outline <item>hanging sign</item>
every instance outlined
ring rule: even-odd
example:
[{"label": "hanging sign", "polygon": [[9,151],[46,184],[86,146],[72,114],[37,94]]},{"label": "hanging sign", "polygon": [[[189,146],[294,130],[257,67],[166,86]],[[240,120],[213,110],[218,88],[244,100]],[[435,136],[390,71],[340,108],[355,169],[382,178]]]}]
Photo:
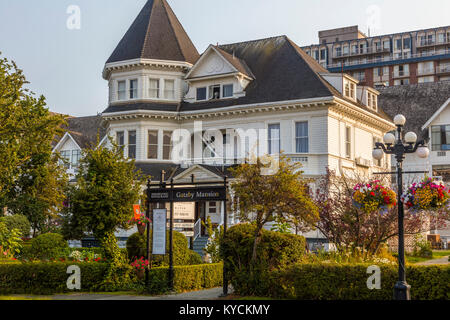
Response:
[{"label": "hanging sign", "polygon": [[177,202],[173,204],[174,214],[174,220],[195,220],[195,202]]},{"label": "hanging sign", "polygon": [[152,240],[153,245],[152,254],[157,255],[166,255],[166,235],[167,213],[167,209],[154,209],[153,212],[153,242]]}]

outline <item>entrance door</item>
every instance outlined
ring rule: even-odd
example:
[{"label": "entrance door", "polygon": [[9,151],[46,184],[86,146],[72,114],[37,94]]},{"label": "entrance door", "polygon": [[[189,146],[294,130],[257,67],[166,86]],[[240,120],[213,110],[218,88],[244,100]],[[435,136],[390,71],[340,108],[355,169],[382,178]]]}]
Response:
[{"label": "entrance door", "polygon": [[202,236],[206,236],[206,227],[205,229],[204,223],[206,223],[206,203],[204,202],[199,202],[198,205],[198,219],[201,219],[202,223],[201,227],[201,231],[200,235]]}]

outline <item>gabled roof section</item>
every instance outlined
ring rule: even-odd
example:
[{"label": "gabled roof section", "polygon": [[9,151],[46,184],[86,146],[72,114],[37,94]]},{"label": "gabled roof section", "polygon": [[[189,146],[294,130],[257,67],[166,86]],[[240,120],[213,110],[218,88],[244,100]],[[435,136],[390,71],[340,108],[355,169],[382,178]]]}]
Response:
[{"label": "gabled roof section", "polygon": [[98,137],[98,142],[102,140],[105,136],[107,132],[107,129],[101,117],[102,116],[91,116],[89,117],[76,117],[68,118],[67,121],[68,124],[65,128],[70,135],[79,147],[83,149],[92,147],[96,146]]},{"label": "gabled roof section", "polygon": [[148,0],[143,8],[110,57],[107,62],[108,63],[137,59],[149,59],[186,62],[194,64],[199,57],[199,53],[169,5],[166,0]]},{"label": "gabled roof section", "polygon": [[[222,58],[226,64],[230,67],[228,70],[233,70],[233,72],[238,72],[242,74],[251,79],[255,79],[255,77],[251,70],[245,61],[237,57],[236,56],[225,51],[218,46],[210,45],[200,57],[197,61],[195,65],[194,65],[186,76],[186,79],[196,79],[195,73],[199,69],[210,54],[215,54]],[[210,74],[212,76],[223,74],[224,73]],[[203,79],[206,76],[202,76]]]},{"label": "gabled roof section", "polygon": [[428,130],[421,130],[424,125],[443,105],[450,97],[450,82],[444,82],[429,83],[395,86],[383,88],[379,88],[380,94],[378,100],[379,104],[389,116],[394,117],[398,114],[402,114],[406,117],[407,121],[405,125],[405,132],[412,131],[423,138],[428,138]]},{"label": "gabled roof section", "polygon": [[422,130],[426,130],[437,117],[450,105],[450,97],[433,115],[426,123],[422,128]]}]

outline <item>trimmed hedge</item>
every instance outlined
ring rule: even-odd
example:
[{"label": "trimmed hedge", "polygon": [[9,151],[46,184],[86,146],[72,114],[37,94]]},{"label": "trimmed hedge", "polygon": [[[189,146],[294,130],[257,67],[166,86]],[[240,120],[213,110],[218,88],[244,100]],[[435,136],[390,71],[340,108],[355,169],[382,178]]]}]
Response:
[{"label": "trimmed hedge", "polygon": [[67,281],[70,275],[66,273],[69,266],[74,265],[78,265],[81,270],[81,291],[86,292],[95,291],[102,281],[105,275],[108,265],[104,263],[86,263],[64,262],[44,263],[40,261],[35,263],[28,263],[0,264],[0,294],[53,294],[57,293],[74,292],[67,289]]},{"label": "trimmed hedge", "polygon": [[[251,287],[244,276],[234,277],[231,281],[236,293],[242,295],[251,295],[287,299],[310,300],[393,300],[393,289],[398,277],[398,266],[380,266],[381,272],[381,290],[368,290],[367,285],[367,280],[371,274],[366,274],[369,264],[344,265],[330,264],[298,264],[282,270],[275,270],[266,277],[258,277],[259,285]],[[411,299],[416,300],[450,300],[450,266],[435,266],[407,266],[407,283],[411,286]],[[252,280],[252,284],[258,283]]]},{"label": "trimmed hedge", "polygon": [[[85,263],[65,262],[43,263],[45,262],[24,263],[20,263],[13,261],[6,263],[0,263],[0,294],[51,294],[73,292],[77,290],[67,290],[67,281],[70,275],[66,273],[68,267],[72,265],[78,265],[81,270],[81,292],[100,292],[103,279],[105,278],[109,264],[103,263]],[[183,266],[174,266],[174,288],[177,292],[181,292],[211,288],[221,286],[223,278],[223,264],[201,264],[203,265]],[[156,294],[162,294],[169,291],[168,284],[168,266],[150,269],[150,292]]]},{"label": "trimmed hedge", "polygon": [[[223,263],[218,263],[216,264],[207,264],[187,266],[174,266],[174,290],[179,293],[189,291],[207,289],[221,286],[223,282]],[[150,281],[149,292],[155,294],[162,294],[169,291],[168,282],[168,267],[158,267],[150,270]]]},{"label": "trimmed hedge", "polygon": [[31,240],[31,246],[30,251],[26,254],[30,254],[33,259],[57,259],[66,252],[69,248],[67,241],[63,237],[62,235],[54,233],[46,233],[39,236]]}]

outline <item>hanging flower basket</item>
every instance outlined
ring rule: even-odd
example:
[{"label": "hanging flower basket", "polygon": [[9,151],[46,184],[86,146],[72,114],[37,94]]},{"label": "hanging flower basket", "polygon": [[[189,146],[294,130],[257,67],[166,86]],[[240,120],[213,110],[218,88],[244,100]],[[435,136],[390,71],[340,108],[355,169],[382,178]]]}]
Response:
[{"label": "hanging flower basket", "polygon": [[354,187],[352,197],[353,203],[355,207],[362,210],[367,213],[371,213],[377,211],[385,212],[385,211],[394,207],[397,203],[397,194],[391,189],[380,184],[380,181],[376,180],[367,184],[358,184]]},{"label": "hanging flower basket", "polygon": [[407,189],[402,195],[401,199],[405,206],[411,211],[433,211],[438,210],[444,207],[447,203],[450,197],[449,190],[445,186],[443,182],[439,182],[435,181],[431,178],[426,178],[419,183],[414,183],[410,186]]},{"label": "hanging flower basket", "polygon": [[142,235],[143,235],[146,229],[146,227],[151,221],[144,215],[146,214],[140,214],[138,218],[133,217],[133,219],[129,220],[128,223],[133,224],[137,224],[138,232]]}]

